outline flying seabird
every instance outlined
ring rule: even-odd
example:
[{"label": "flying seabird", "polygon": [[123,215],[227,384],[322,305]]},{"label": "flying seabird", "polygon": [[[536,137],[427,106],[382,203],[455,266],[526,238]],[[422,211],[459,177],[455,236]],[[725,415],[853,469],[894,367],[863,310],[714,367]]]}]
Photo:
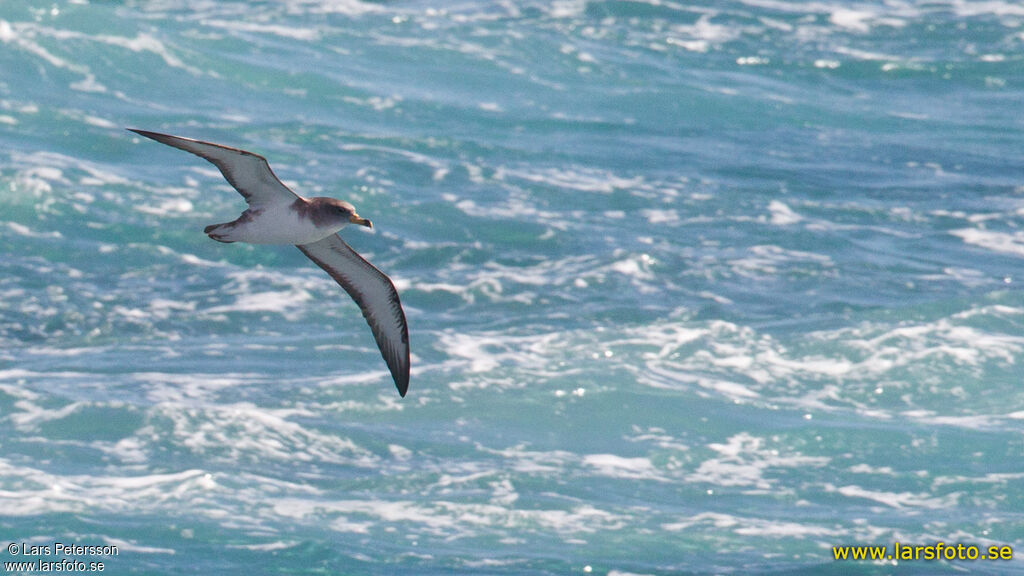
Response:
[{"label": "flying seabird", "polygon": [[277,178],[264,157],[247,151],[212,143],[136,129],[128,129],[137,134],[196,155],[214,164],[249,205],[235,221],[207,226],[204,231],[210,238],[223,243],[240,242],[259,244],[292,244],[330,275],[357,303],[370,328],[402,398],[409,388],[410,354],[407,324],[398,294],[390,278],[354,251],[337,233],[350,222],[372,228],[370,220],[360,217],[351,203],[327,197],[304,198],[293,192]]}]

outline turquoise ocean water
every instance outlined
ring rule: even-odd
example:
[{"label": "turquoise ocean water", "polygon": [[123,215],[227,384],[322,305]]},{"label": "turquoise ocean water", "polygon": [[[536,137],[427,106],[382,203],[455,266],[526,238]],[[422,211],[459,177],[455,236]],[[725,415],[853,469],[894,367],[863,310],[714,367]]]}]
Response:
[{"label": "turquoise ocean water", "polygon": [[[1024,574],[1024,7],[1013,1],[920,0],[556,1],[362,2],[355,0],[183,1],[0,1],[0,537],[2,560],[99,561],[113,574],[598,574]],[[395,279],[409,320],[414,365],[408,397],[400,400],[358,309],[325,274],[292,247],[218,244],[201,233],[205,225],[234,219],[245,205],[209,163],[125,131],[128,126],[214,141],[260,153],[297,192],[349,199],[376,228],[343,230],[349,243]],[[1014,560],[836,562],[833,545],[892,545],[1012,546]],[[58,543],[117,547],[117,555],[42,555]]]}]

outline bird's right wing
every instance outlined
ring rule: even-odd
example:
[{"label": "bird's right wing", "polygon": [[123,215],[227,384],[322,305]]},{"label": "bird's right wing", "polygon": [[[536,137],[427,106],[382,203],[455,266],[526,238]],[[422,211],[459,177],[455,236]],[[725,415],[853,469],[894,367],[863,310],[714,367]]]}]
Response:
[{"label": "bird's right wing", "polygon": [[390,371],[400,395],[404,397],[408,389],[410,366],[410,350],[407,324],[398,294],[389,278],[357,253],[336,233],[316,242],[296,246],[309,258],[328,273],[359,305]]},{"label": "bird's right wing", "polygon": [[245,199],[248,204],[255,208],[283,202],[293,203],[299,197],[280,181],[272,171],[267,160],[262,156],[246,151],[217,144],[164,134],[134,129],[128,130],[164,144],[189,152],[203,158],[216,166],[225,178]]}]

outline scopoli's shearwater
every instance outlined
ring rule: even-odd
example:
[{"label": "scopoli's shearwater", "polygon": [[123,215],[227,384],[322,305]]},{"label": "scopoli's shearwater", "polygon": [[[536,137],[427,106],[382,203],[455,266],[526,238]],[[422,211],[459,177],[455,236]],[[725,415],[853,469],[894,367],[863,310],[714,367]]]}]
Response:
[{"label": "scopoli's shearwater", "polygon": [[334,279],[356,301],[369,325],[401,396],[405,396],[408,388],[410,365],[410,352],[406,320],[397,292],[389,278],[348,246],[337,232],[350,222],[371,228],[371,221],[357,215],[351,203],[326,197],[304,198],[294,193],[277,178],[264,157],[250,152],[207,142],[135,129],[128,129],[140,135],[199,156],[215,165],[226,179],[246,200],[248,207],[235,221],[207,226],[203,231],[211,238],[220,242],[244,242],[258,244],[293,244]]}]

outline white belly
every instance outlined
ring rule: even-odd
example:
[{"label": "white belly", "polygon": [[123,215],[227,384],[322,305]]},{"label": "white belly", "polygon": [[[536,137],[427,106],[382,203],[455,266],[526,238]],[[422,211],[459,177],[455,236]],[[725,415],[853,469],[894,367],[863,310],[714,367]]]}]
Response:
[{"label": "white belly", "polygon": [[[313,243],[339,231],[345,225],[318,227],[308,218],[303,218],[287,204],[281,204],[264,208],[249,219],[242,218],[243,221],[225,231],[224,239],[232,241],[259,244],[286,244],[299,245]],[[251,210],[246,212],[252,214]]]}]

